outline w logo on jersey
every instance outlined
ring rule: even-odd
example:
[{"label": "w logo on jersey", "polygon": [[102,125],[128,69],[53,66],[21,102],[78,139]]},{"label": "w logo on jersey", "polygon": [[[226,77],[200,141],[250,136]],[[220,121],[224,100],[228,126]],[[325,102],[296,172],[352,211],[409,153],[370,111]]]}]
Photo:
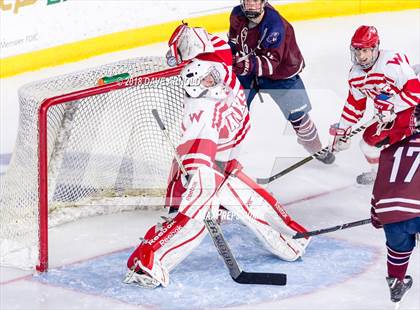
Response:
[{"label": "w logo on jersey", "polygon": [[193,113],[189,115],[190,119],[190,120],[193,124],[194,120],[198,122],[199,122],[201,117],[203,113],[202,109],[199,113]]},{"label": "w logo on jersey", "polygon": [[236,111],[233,111],[227,115],[226,116],[225,121],[226,119],[226,123],[230,131],[232,132],[238,128],[242,123],[243,118],[243,114],[240,113]]},{"label": "w logo on jersey", "polygon": [[[385,64],[392,64],[401,65],[404,61],[399,53],[397,53],[392,60],[390,60]],[[406,56],[405,55],[405,59],[408,64],[408,60]]]}]

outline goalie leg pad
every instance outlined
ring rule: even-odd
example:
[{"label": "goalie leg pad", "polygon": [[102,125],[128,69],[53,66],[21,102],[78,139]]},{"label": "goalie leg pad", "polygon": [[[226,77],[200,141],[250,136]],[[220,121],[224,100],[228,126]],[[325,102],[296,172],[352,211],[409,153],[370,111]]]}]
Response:
[{"label": "goalie leg pad", "polygon": [[224,181],[224,176],[215,170],[205,166],[200,166],[195,172],[188,184],[188,186],[182,197],[182,201],[179,207],[179,212],[180,212],[191,218],[202,222],[206,216],[209,210],[212,206],[216,206],[217,195],[215,194],[219,186]]},{"label": "goalie leg pad", "polygon": [[[144,273],[148,275],[163,286],[169,285],[169,271],[179,264],[193,249],[199,245],[207,233],[205,226],[203,221],[192,219],[182,213],[178,213],[174,218],[160,225],[155,225],[147,232],[143,241],[134,251],[128,259],[127,266],[131,272]],[[215,208],[217,213],[217,206]]]},{"label": "goalie leg pad", "polygon": [[[231,212],[235,214],[235,216],[255,233],[257,237],[269,251],[286,261],[294,261],[303,255],[306,247],[310,239],[304,239],[298,240],[292,239],[292,235],[296,232],[281,218],[269,203],[265,199],[246,184],[234,176],[230,176],[219,191],[219,197],[221,204]],[[284,232],[280,232],[273,228],[271,224],[266,220],[267,216],[276,219],[279,223],[279,225],[283,225]],[[292,221],[286,213],[286,220]]]},{"label": "goalie leg pad", "polygon": [[178,265],[182,261],[200,244],[203,239],[207,234],[207,230],[206,229],[203,221],[193,219],[189,219],[185,226],[169,240],[159,249],[155,253],[156,257],[162,262],[162,265],[170,271]]}]

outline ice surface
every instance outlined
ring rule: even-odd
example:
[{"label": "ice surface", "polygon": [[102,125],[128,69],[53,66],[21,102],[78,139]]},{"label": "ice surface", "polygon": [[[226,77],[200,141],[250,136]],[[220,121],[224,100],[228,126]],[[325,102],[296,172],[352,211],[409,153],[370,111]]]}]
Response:
[{"label": "ice surface", "polygon": [[287,286],[255,286],[246,288],[231,279],[209,236],[192,253],[185,261],[171,272],[169,287],[152,290],[142,289],[135,285],[128,285],[121,282],[126,270],[122,267],[133,250],[132,248],[71,265],[64,266],[34,277],[35,280],[55,286],[66,287],[89,294],[102,295],[136,305],[145,305],[167,309],[183,309],[187,306],[193,309],[197,309],[259,303],[269,300],[273,301],[307,293],[341,282],[362,272],[375,262],[377,254],[375,247],[352,244],[346,241],[325,237],[313,239],[303,260],[295,262],[284,262],[265,250],[253,234],[245,227],[235,222],[223,226],[225,236],[243,270],[257,272],[269,272],[286,273],[288,277]]}]

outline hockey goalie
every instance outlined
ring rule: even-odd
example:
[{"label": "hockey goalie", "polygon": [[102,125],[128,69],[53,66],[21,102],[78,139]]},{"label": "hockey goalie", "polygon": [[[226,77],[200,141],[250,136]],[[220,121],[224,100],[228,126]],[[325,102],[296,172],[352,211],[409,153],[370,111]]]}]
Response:
[{"label": "hockey goalie", "polygon": [[182,135],[177,151],[188,176],[183,173],[175,160],[169,178],[166,203],[171,211],[163,223],[156,224],[147,231],[141,243],[130,256],[127,263],[129,270],[124,280],[125,283],[134,283],[146,288],[165,287],[169,285],[169,272],[200,244],[207,232],[204,222],[206,216],[217,216],[219,208],[223,208],[230,212],[252,231],[269,251],[283,260],[294,261],[303,255],[310,239],[292,239],[291,236],[297,232],[307,232],[304,228],[292,220],[273,197],[244,174],[241,166],[237,159],[239,148],[250,128],[250,124],[245,95],[240,84],[234,93],[223,78],[226,74],[226,66],[219,62],[193,59],[181,72],[185,93],[183,121],[181,125]]}]

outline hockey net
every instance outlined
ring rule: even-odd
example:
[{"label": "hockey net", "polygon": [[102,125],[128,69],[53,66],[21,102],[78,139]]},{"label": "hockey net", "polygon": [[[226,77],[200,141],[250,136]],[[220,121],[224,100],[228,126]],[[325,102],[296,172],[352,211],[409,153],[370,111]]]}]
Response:
[{"label": "hockey net", "polygon": [[[150,111],[154,108],[158,110],[175,144],[179,139],[183,95],[179,75],[180,68],[168,69],[162,58],[150,57],[128,60],[24,85],[19,91],[20,113],[18,135],[13,155],[6,174],[1,178],[0,264],[25,268],[34,268],[44,272],[48,266],[48,227],[71,221],[86,216],[150,207],[162,207],[167,179],[173,155]],[[98,81],[104,77],[119,75],[129,73],[129,79],[98,86]]]}]

